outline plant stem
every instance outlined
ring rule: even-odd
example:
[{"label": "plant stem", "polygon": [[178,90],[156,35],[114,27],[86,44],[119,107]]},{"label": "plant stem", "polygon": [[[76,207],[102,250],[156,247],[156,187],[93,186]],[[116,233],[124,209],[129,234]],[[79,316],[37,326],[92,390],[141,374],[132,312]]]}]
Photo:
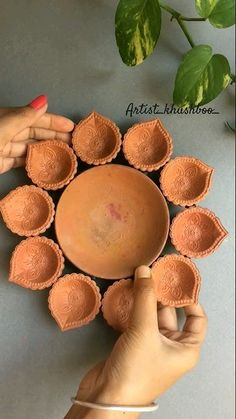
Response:
[{"label": "plant stem", "polygon": [[181,20],[188,21],[206,21],[206,18],[200,18],[192,17],[194,18],[190,17],[186,17],[181,15],[181,17],[180,15]]},{"label": "plant stem", "polygon": [[236,83],[236,75],[231,73],[230,75],[232,82],[230,83]]},{"label": "plant stem", "polygon": [[183,21],[184,20],[188,20],[193,21],[197,20],[197,21],[201,20],[201,21],[206,19],[202,18],[189,18],[182,16],[179,12],[162,2],[159,2],[161,8],[163,9],[172,15],[172,19],[176,19],[176,20],[181,28],[187,39],[192,48],[193,47],[195,46],[193,39],[192,38],[192,37]]}]

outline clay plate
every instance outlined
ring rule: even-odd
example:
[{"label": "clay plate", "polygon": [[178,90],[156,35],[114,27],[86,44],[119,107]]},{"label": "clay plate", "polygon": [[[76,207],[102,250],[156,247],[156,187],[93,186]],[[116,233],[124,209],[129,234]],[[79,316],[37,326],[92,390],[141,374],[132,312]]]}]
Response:
[{"label": "clay plate", "polygon": [[182,307],[197,303],[201,280],[199,271],[191,260],[183,256],[172,254],[160,258],[152,265],[152,276],[156,283],[156,292],[158,301],[167,306]]},{"label": "clay plate", "polygon": [[42,189],[32,185],[31,186],[25,185],[26,186],[19,187],[12,191],[4,198],[0,202],[0,208],[4,222],[11,231],[21,236],[34,236],[44,232],[52,223],[54,216],[54,204],[52,199],[47,192],[42,190]]},{"label": "clay plate", "polygon": [[156,185],[146,176],[135,169],[119,165],[106,165],[89,169],[74,179],[62,194],[57,207],[55,219],[55,227],[58,241],[65,255],[73,264],[86,273],[105,279],[120,279],[133,275],[134,269],[141,264],[149,265],[155,260],[162,250],[166,242],[169,228],[169,212],[165,199]]},{"label": "clay plate", "polygon": [[101,303],[101,297],[99,289],[94,281],[92,281],[89,277],[82,274],[77,274],[64,275],[56,284],[54,284],[49,294],[49,308],[52,315],[58,324],[62,331],[80,327],[85,325],[92,321],[96,316],[98,314]]},{"label": "clay plate", "polygon": [[160,185],[163,192],[167,199],[177,205],[186,206],[191,206],[203,200],[209,191],[211,186],[214,169],[197,158],[184,156],[182,157],[178,157],[168,162],[161,172],[160,181]]},{"label": "clay plate", "polygon": [[33,289],[31,290],[43,289],[52,285],[62,273],[64,266],[64,259],[58,245],[51,240],[45,237],[32,237],[22,241],[17,245],[12,255],[10,263],[10,268],[9,281],[13,282],[23,287]]},{"label": "clay plate", "polygon": [[118,127],[109,119],[95,112],[92,112],[75,127],[72,138],[73,147],[78,157],[83,161],[89,164],[98,165],[110,162],[116,157],[121,147],[121,135]]},{"label": "clay plate", "polygon": [[26,168],[28,175],[34,183],[43,188],[49,190],[55,190],[61,188],[70,182],[75,175],[77,168],[77,159],[71,147],[61,141],[53,140],[41,141],[34,143],[28,145],[26,163]]},{"label": "clay plate", "polygon": [[122,332],[128,328],[129,320],[133,305],[134,297],[134,290],[133,281],[130,279],[123,279],[116,282],[108,288],[104,295],[102,302],[102,309],[103,315],[108,324],[115,329]]},{"label": "clay plate", "polygon": [[214,213],[206,208],[197,207],[193,208],[187,209],[180,213],[173,219],[170,232],[171,240],[173,244],[180,253],[187,256],[197,258],[205,257],[214,252],[219,246],[228,234],[228,233]]},{"label": "clay plate", "polygon": [[162,166],[169,160],[173,150],[173,145],[171,137],[162,124],[159,119],[157,119],[150,121],[136,124],[130,128],[124,136],[123,147],[123,151],[126,158],[131,165],[138,169],[151,172],[158,169]]}]

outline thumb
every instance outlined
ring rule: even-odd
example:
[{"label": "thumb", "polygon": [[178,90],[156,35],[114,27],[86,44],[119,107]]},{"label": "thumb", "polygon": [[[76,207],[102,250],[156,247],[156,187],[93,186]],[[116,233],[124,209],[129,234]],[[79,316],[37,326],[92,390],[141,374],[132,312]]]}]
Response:
[{"label": "thumb", "polygon": [[156,329],[158,328],[157,315],[157,299],[155,289],[155,284],[152,278],[151,273],[151,269],[147,266],[142,266],[138,267],[135,271],[134,292],[134,303],[130,321],[130,326],[143,330],[147,328],[153,327]]}]

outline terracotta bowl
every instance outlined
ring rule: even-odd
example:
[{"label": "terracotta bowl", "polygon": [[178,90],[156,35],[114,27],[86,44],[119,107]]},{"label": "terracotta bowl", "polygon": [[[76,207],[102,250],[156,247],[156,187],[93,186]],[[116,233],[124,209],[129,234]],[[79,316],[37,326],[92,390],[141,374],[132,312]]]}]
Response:
[{"label": "terracotta bowl", "polygon": [[61,141],[53,140],[41,141],[28,145],[26,163],[26,168],[28,175],[34,183],[43,188],[49,190],[53,190],[60,189],[71,181],[76,174],[77,166],[77,159],[71,147]]},{"label": "terracotta bowl", "polygon": [[176,307],[183,307],[189,305],[198,303],[198,296],[201,282],[201,278],[198,269],[190,259],[180,255],[171,254],[160,258],[152,265],[152,275],[156,283],[157,300],[164,305]]},{"label": "terracotta bowl", "polygon": [[124,137],[123,146],[123,151],[125,156],[129,163],[137,169],[150,172],[158,169],[162,166],[169,160],[173,150],[172,138],[161,123],[159,119],[156,119],[151,121],[136,124],[128,130]]},{"label": "terracotta bowl", "polygon": [[167,199],[177,205],[186,206],[191,206],[203,200],[209,191],[211,186],[214,169],[204,163],[200,160],[192,157],[184,157],[178,157],[168,162],[161,173],[160,180],[160,185],[163,192]]},{"label": "terracotta bowl", "polygon": [[55,220],[55,227],[58,241],[66,257],[77,267],[84,272],[94,276],[106,279],[116,279],[125,278],[133,275],[134,269],[141,264],[150,265],[162,251],[167,239],[169,228],[169,212],[165,199],[156,185],[146,176],[135,169],[124,166],[111,164],[103,166],[95,167],[84,172],[73,180],[63,193],[57,206]]},{"label": "terracotta bowl", "polygon": [[173,219],[170,232],[171,240],[173,244],[180,253],[187,256],[197,258],[205,257],[214,252],[219,246],[228,234],[227,232],[215,214],[206,208],[197,207],[193,208],[187,209],[180,213]]},{"label": "terracotta bowl", "polygon": [[134,292],[133,281],[130,279],[123,279],[116,282],[108,288],[103,298],[102,303],[102,309],[103,315],[108,324],[115,329],[122,332],[127,329],[129,322],[130,314],[132,310],[134,298]]},{"label": "terracotta bowl", "polygon": [[31,290],[43,289],[52,285],[58,278],[61,274],[64,268],[64,259],[58,245],[51,240],[45,237],[32,237],[22,241],[17,245],[12,255],[10,263],[10,268],[9,281],[13,282],[23,287],[33,289]]},{"label": "terracotta bowl", "polygon": [[34,236],[44,232],[48,229],[52,222],[54,217],[54,204],[52,199],[47,192],[38,187],[25,185],[26,186],[19,187],[9,193],[5,198],[0,201],[0,208],[3,219],[8,227],[12,232],[22,236]]},{"label": "terracotta bowl", "polygon": [[78,157],[83,161],[89,164],[98,165],[110,162],[116,157],[121,147],[121,135],[118,127],[109,119],[95,112],[92,112],[75,127],[72,138],[73,147]]},{"label": "terracotta bowl", "polygon": [[49,308],[52,315],[58,324],[62,331],[77,328],[85,325],[91,322],[96,316],[98,314],[101,303],[101,297],[99,289],[94,281],[89,277],[82,274],[77,274],[73,273],[73,274],[66,275],[59,280],[56,284],[54,284],[49,294]]}]

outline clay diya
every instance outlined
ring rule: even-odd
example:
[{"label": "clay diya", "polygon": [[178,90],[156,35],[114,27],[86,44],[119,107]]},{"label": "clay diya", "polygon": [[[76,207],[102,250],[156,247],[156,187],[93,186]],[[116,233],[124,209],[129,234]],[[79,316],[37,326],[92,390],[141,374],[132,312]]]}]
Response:
[{"label": "clay diya", "polygon": [[205,208],[197,207],[193,208],[187,209],[180,213],[173,219],[170,232],[171,240],[176,249],[182,254],[190,257],[199,258],[205,257],[214,252],[220,245],[228,233],[223,226],[220,221],[213,212]]},{"label": "clay diya", "polygon": [[201,278],[198,270],[194,263],[189,259],[180,255],[171,254],[162,257],[155,262],[152,267],[152,276],[156,283],[156,292],[158,301],[164,305],[176,307],[183,307],[189,305],[198,303],[198,296],[201,282]]},{"label": "clay diya", "polygon": [[91,275],[106,279],[116,279],[125,278],[133,275],[134,269],[141,264],[150,265],[162,251],[167,239],[169,227],[169,213],[166,201],[158,188],[153,181],[139,171],[125,166],[109,164],[109,165],[95,167],[87,170],[78,176],[67,186],[60,199],[56,209],[55,224],[57,239],[66,257],[79,269]]},{"label": "clay diya", "polygon": [[160,181],[160,185],[163,192],[167,199],[177,205],[186,206],[191,206],[203,200],[209,191],[211,186],[214,169],[197,158],[184,156],[182,157],[178,157],[168,162],[161,172]]},{"label": "clay diya", "polygon": [[33,290],[37,290],[46,288],[52,285],[58,278],[61,275],[64,268],[64,259],[61,251],[58,245],[51,240],[45,237],[30,237],[20,242],[16,247],[12,255],[10,263],[10,268],[9,281],[17,284],[23,287],[32,289]]},{"label": "clay diya", "polygon": [[72,141],[73,147],[78,157],[83,161],[89,164],[98,165],[104,164],[112,161],[117,155],[121,147],[121,135],[118,127],[109,119],[93,111],[88,117],[79,122],[75,128],[72,137]]},{"label": "clay diya", "polygon": [[123,149],[124,154],[129,163],[137,169],[150,172],[158,169],[162,166],[169,160],[173,150],[172,138],[162,124],[159,119],[136,124],[130,128],[124,136]]},{"label": "clay diya", "polygon": [[103,315],[108,324],[116,330],[122,332],[127,329],[129,322],[130,314],[132,310],[134,298],[134,292],[133,281],[130,279],[123,279],[116,282],[108,288],[104,295],[102,302],[102,309]]},{"label": "clay diya", "polygon": [[77,328],[85,325],[91,322],[96,316],[98,314],[101,303],[101,297],[99,289],[94,281],[89,277],[82,274],[77,274],[73,273],[73,274],[66,275],[54,284],[49,294],[49,308],[52,315],[58,324],[62,331]]},{"label": "clay diya", "polygon": [[61,141],[53,140],[41,141],[34,143],[28,145],[26,163],[26,168],[28,175],[34,183],[43,188],[49,190],[53,190],[60,189],[71,181],[75,175],[77,168],[77,159],[71,147]]},{"label": "clay diya", "polygon": [[35,186],[31,185],[32,186],[24,185],[26,186],[19,187],[12,191],[4,198],[0,202],[0,208],[3,219],[8,227],[12,232],[22,236],[34,236],[44,232],[48,229],[52,222],[54,217],[54,204],[52,199],[47,192]]}]

